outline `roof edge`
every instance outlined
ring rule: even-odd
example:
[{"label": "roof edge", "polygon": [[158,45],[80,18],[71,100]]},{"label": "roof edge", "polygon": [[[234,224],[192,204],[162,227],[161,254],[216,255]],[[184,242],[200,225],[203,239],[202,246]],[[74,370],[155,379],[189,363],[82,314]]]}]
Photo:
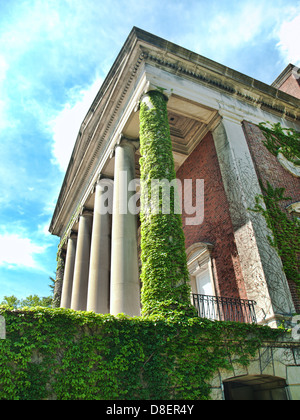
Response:
[{"label": "roof edge", "polygon": [[277,88],[275,89],[279,89],[282,85],[288,78],[292,73],[300,74],[300,68],[290,63],[288,65],[280,74],[271,85],[271,86]]}]

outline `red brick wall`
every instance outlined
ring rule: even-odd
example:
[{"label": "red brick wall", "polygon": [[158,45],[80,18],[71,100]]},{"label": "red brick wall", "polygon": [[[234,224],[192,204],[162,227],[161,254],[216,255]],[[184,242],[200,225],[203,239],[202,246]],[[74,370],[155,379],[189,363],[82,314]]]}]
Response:
[{"label": "red brick wall", "polygon": [[186,241],[186,248],[197,242],[209,242],[213,244],[212,258],[214,273],[218,295],[226,297],[247,298],[238,255],[235,242],[228,204],[223,185],[216,152],[212,135],[209,133],[202,141],[188,158],[177,172],[177,178],[183,181],[185,179],[193,179],[193,203],[195,206],[195,179],[204,179],[204,220],[202,224],[198,226],[189,226],[185,224],[185,217],[192,217],[185,214],[183,208],[183,224]]},{"label": "red brick wall", "polygon": [[300,180],[284,169],[275,156],[270,153],[263,144],[264,136],[258,127],[254,124],[244,121],[243,125],[245,134],[255,167],[258,178],[266,183],[267,181],[273,186],[277,188],[281,187],[285,188],[285,195],[291,197],[291,200],[285,202],[282,206],[283,209],[290,204],[297,201],[300,201]]},{"label": "red brick wall", "polygon": [[296,79],[294,75],[292,73],[287,80],[280,86],[279,90],[280,90],[289,94],[299,99],[300,99],[300,78]]},{"label": "red brick wall", "polygon": [[[264,136],[257,126],[248,122],[243,123],[244,130],[252,158],[255,165],[257,176],[266,184],[267,180],[273,187],[280,188],[285,188],[285,196],[291,197],[291,200],[283,202],[281,205],[283,211],[289,204],[300,201],[300,180],[284,169],[275,156],[270,153],[263,144]],[[291,291],[297,311],[300,313],[300,299],[297,293],[293,282],[289,281]]]}]

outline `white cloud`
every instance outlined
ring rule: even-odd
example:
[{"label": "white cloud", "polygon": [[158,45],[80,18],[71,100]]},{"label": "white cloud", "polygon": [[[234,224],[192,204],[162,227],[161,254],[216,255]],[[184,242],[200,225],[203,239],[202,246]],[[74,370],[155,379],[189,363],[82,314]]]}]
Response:
[{"label": "white cloud", "polygon": [[86,89],[80,89],[76,87],[70,90],[70,99],[65,105],[63,109],[50,123],[50,129],[53,134],[53,146],[52,151],[54,158],[53,162],[59,165],[60,170],[64,172],[67,168],[71,155],[81,124],[91,105],[102,83],[102,79],[99,77]]},{"label": "white cloud", "polygon": [[10,104],[10,100],[8,96],[5,91],[5,82],[9,69],[9,65],[6,59],[3,55],[0,55],[0,89],[1,93],[0,106],[0,130],[9,129],[7,128],[12,128],[16,125],[14,121],[10,117],[8,109]]},{"label": "white cloud", "polygon": [[226,13],[218,14],[210,23],[210,28],[209,32],[211,36],[211,41],[213,46],[220,49],[222,51],[223,48],[236,48],[251,41],[261,30],[264,19],[263,7],[258,4],[255,9],[251,3],[246,2],[243,7],[235,10],[230,10]]},{"label": "white cloud", "polygon": [[7,59],[2,55],[0,55],[0,86],[3,83],[6,77],[7,73],[9,69],[9,64],[7,63]]},{"label": "white cloud", "polygon": [[45,270],[41,267],[36,259],[37,255],[42,254],[45,252],[48,246],[46,245],[39,245],[35,243],[30,239],[26,237],[24,237],[17,233],[11,233],[5,232],[0,234],[0,266],[4,266],[11,269],[20,268],[25,268],[39,270],[43,271]]},{"label": "white cloud", "polygon": [[277,45],[283,58],[286,63],[291,63],[295,65],[300,66],[300,14],[291,20],[285,21],[281,25],[278,36],[279,37],[279,41]]}]

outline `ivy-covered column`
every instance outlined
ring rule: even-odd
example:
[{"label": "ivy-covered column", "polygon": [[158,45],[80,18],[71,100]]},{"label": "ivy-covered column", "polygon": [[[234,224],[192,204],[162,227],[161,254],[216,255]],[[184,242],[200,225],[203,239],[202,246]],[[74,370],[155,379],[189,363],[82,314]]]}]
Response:
[{"label": "ivy-covered column", "polygon": [[[187,315],[194,314],[190,301],[190,288],[185,249],[185,240],[182,227],[181,215],[174,212],[174,204],[177,192],[174,188],[170,187],[170,211],[164,211],[162,192],[158,195],[154,193],[160,181],[165,180],[166,185],[176,178],[168,118],[167,113],[167,97],[160,91],[150,91],[142,97],[140,105],[140,152],[142,156],[140,160],[141,180],[141,249],[142,271],[141,275],[142,285],[142,306],[143,314],[172,314],[177,311]],[[158,197],[158,201],[154,197]]]},{"label": "ivy-covered column", "polygon": [[60,251],[57,256],[57,262],[56,277],[55,281],[53,298],[52,305],[53,308],[56,308],[60,306],[61,296],[62,292],[62,288],[64,273],[64,268],[65,264],[64,257],[62,254],[62,251]]}]

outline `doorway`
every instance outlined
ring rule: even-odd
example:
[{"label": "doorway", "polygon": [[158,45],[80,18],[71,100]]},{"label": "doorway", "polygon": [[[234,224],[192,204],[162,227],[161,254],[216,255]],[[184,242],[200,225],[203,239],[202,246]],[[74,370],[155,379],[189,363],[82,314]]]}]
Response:
[{"label": "doorway", "polygon": [[243,376],[231,378],[223,382],[224,388],[225,400],[288,400],[287,385],[285,380],[278,377],[267,375],[247,375]]}]

